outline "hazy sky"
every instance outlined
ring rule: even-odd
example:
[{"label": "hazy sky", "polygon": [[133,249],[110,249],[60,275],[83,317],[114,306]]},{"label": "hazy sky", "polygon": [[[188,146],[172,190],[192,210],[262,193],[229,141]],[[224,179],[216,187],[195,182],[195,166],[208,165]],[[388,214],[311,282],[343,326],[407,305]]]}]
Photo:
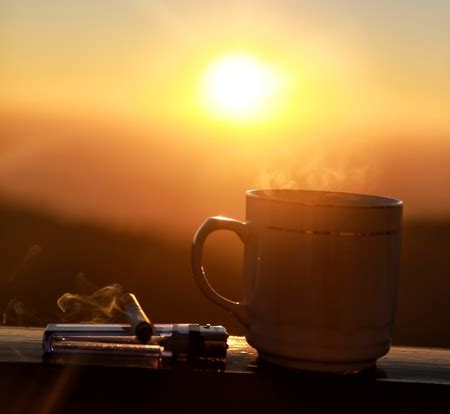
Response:
[{"label": "hazy sky", "polygon": [[[205,216],[220,213],[243,215],[243,190],[253,187],[284,186],[379,193],[405,199],[408,211],[449,215],[450,201],[450,0],[308,1],[238,1],[0,0],[0,134],[4,140],[0,158],[0,189],[27,197],[32,197],[63,209],[133,220],[166,223],[175,215],[192,230]],[[207,68],[222,57],[239,52],[255,58],[282,80],[281,92],[270,102],[272,110],[245,125],[214,117],[202,106],[200,92]]]}]

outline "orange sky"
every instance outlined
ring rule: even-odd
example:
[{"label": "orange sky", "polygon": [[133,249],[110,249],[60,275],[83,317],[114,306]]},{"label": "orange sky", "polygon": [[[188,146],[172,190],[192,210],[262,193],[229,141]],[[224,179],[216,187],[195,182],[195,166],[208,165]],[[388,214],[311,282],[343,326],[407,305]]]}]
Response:
[{"label": "orange sky", "polygon": [[[38,2],[3,1],[0,13],[0,94],[2,150],[0,161],[0,184],[4,191],[65,210],[137,222],[163,223],[171,211],[187,226],[207,215],[228,212],[243,215],[245,188],[269,185],[374,192],[408,199],[411,213],[448,214],[450,201],[447,191],[450,181],[450,3],[437,0],[421,1],[376,2],[349,0],[340,2],[286,1],[231,1],[220,5],[196,1],[163,2],[125,1]],[[267,113],[244,124],[212,116],[203,106],[199,91],[210,63],[231,53],[245,53],[277,72],[285,85]]]},{"label": "orange sky", "polygon": [[244,51],[279,69],[289,80],[282,112],[275,126],[285,132],[346,130],[366,126],[411,131],[449,132],[450,72],[450,7],[447,2],[431,1],[366,2],[362,1],[323,2],[301,1],[228,2],[220,6],[197,1],[160,2],[83,1],[72,4],[45,0],[40,2],[2,2],[1,25],[1,55],[2,102],[3,106],[83,114],[110,116],[116,114],[146,122],[165,124],[176,122],[180,129],[196,127],[209,133],[217,126],[201,110],[196,93],[204,68],[214,59],[235,50]]}]

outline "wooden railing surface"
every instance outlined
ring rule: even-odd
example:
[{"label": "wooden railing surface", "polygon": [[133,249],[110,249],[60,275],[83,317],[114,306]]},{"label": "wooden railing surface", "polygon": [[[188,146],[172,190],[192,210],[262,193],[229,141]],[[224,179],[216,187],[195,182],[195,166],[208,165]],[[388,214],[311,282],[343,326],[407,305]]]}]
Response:
[{"label": "wooden railing surface", "polygon": [[229,347],[226,360],[174,361],[170,359],[99,355],[44,355],[41,346],[43,329],[33,328],[0,327],[0,413],[38,413],[132,412],[136,410],[151,412],[158,409],[171,412],[307,412],[334,412],[383,413],[450,413],[450,349],[419,348],[394,346],[388,354],[379,360],[376,367],[356,375],[327,375],[303,372],[276,367],[258,360],[256,351],[241,337],[231,336],[228,340]]}]

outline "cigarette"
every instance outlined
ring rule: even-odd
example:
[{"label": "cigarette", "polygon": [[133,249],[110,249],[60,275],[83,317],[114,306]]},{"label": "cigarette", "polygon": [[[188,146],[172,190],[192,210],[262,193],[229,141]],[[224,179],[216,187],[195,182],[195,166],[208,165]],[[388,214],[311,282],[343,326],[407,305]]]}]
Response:
[{"label": "cigarette", "polygon": [[122,307],[125,312],[132,331],[141,342],[147,343],[148,341],[154,333],[154,329],[153,325],[141,307],[139,303],[134,294],[128,293],[124,293],[120,299],[120,303]]}]

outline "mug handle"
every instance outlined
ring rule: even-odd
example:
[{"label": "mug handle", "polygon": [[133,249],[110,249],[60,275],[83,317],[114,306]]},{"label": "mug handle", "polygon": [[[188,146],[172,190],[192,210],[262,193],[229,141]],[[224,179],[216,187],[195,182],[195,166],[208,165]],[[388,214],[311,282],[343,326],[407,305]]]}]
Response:
[{"label": "mug handle", "polygon": [[248,309],[246,305],[240,302],[235,302],[224,297],[214,290],[207,279],[202,263],[203,247],[204,243],[209,235],[216,230],[229,230],[235,232],[244,244],[248,241],[250,235],[247,223],[221,216],[209,217],[198,229],[194,236],[191,253],[191,262],[194,279],[205,296],[213,302],[233,313],[242,324],[247,328],[249,324],[249,318]]}]

